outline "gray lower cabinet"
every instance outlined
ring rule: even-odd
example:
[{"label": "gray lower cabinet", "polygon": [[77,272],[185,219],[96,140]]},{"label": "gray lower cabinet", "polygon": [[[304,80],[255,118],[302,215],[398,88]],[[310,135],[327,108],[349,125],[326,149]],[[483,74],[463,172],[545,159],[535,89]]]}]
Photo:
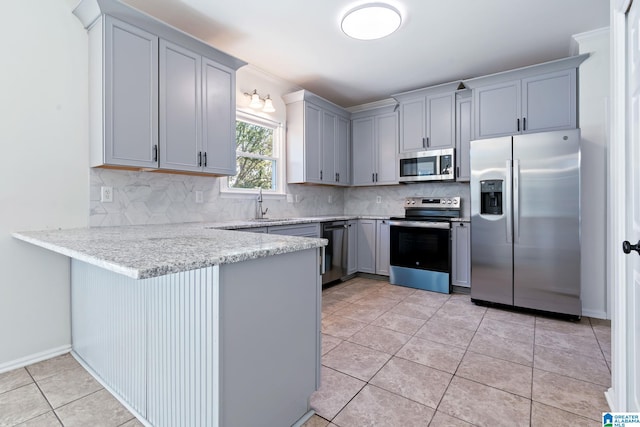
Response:
[{"label": "gray lower cabinet", "polygon": [[388,220],[377,220],[376,223],[377,227],[376,244],[376,274],[380,275],[389,276],[390,274],[390,228]]},{"label": "gray lower cabinet", "polygon": [[347,222],[348,230],[348,239],[347,272],[348,275],[355,274],[358,270],[358,220],[350,220]]},{"label": "gray lower cabinet", "polygon": [[312,237],[317,238],[321,237],[320,223],[310,223],[308,224],[296,224],[292,225],[272,226],[268,226],[268,233],[273,234],[294,236],[307,237]]},{"label": "gray lower cabinet", "polygon": [[466,222],[454,222],[452,225],[452,271],[451,284],[454,286],[467,287],[471,287],[471,274],[470,223]]},{"label": "gray lower cabinet", "polygon": [[389,250],[390,243],[389,242],[389,220],[358,219],[357,238],[357,271],[367,273],[388,276],[389,274],[390,255]]},{"label": "gray lower cabinet", "polygon": [[359,219],[358,221],[357,238],[357,268],[359,272],[374,274],[376,273],[376,229],[377,227],[376,220]]},{"label": "gray lower cabinet", "polygon": [[455,154],[456,172],[456,181],[466,182],[470,181],[470,142],[473,138],[472,111],[472,95],[470,90],[466,90],[456,93],[456,150]]}]

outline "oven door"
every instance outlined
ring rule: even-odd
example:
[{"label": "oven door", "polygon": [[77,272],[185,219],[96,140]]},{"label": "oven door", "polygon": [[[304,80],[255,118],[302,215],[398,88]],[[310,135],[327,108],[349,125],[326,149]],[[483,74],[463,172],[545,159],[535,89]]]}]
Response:
[{"label": "oven door", "polygon": [[449,222],[437,222],[397,220],[390,222],[390,280],[392,284],[396,284],[445,293],[449,293],[450,289],[451,251],[451,228]]}]

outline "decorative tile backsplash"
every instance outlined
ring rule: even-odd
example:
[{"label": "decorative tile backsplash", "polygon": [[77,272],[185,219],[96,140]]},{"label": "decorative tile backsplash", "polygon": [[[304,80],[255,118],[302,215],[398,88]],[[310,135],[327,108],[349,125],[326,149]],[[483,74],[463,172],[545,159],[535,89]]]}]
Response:
[{"label": "decorative tile backsplash", "polygon": [[[138,172],[95,168],[91,170],[90,201],[90,226],[132,225],[235,220],[254,218],[256,214],[256,201],[255,197],[236,196],[220,193],[220,178],[149,172]],[[435,196],[461,196],[463,200],[463,216],[469,216],[469,185],[464,183],[426,183],[406,185],[344,188],[325,186],[291,184],[287,186],[287,192],[296,203],[289,203],[285,197],[278,198],[264,197],[263,208],[269,208],[267,216],[272,218],[329,215],[403,215],[402,203],[405,197],[418,195]],[[103,204],[100,200],[102,186],[113,187],[113,202]],[[196,203],[196,191],[203,191],[203,203]]]}]

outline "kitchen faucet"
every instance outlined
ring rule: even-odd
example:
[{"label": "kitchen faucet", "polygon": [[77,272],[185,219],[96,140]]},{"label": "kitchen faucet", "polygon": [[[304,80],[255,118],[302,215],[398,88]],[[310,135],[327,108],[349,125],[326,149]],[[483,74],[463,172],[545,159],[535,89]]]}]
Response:
[{"label": "kitchen faucet", "polygon": [[256,218],[259,219],[263,219],[266,214],[268,210],[268,208],[263,211],[262,208],[263,197],[262,194],[262,188],[259,188],[259,193],[257,197],[257,214]]}]

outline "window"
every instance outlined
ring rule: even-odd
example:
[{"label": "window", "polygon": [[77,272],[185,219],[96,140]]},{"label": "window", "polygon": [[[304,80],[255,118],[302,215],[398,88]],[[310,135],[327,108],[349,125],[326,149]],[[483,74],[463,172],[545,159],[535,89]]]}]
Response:
[{"label": "window", "polygon": [[242,112],[237,112],[236,127],[236,166],[237,172],[235,176],[228,177],[222,184],[222,191],[226,192],[245,193],[253,194],[261,188],[265,193],[271,192],[277,194],[283,193],[281,178],[284,174],[280,154],[282,150],[282,128],[280,124],[269,120]]}]

